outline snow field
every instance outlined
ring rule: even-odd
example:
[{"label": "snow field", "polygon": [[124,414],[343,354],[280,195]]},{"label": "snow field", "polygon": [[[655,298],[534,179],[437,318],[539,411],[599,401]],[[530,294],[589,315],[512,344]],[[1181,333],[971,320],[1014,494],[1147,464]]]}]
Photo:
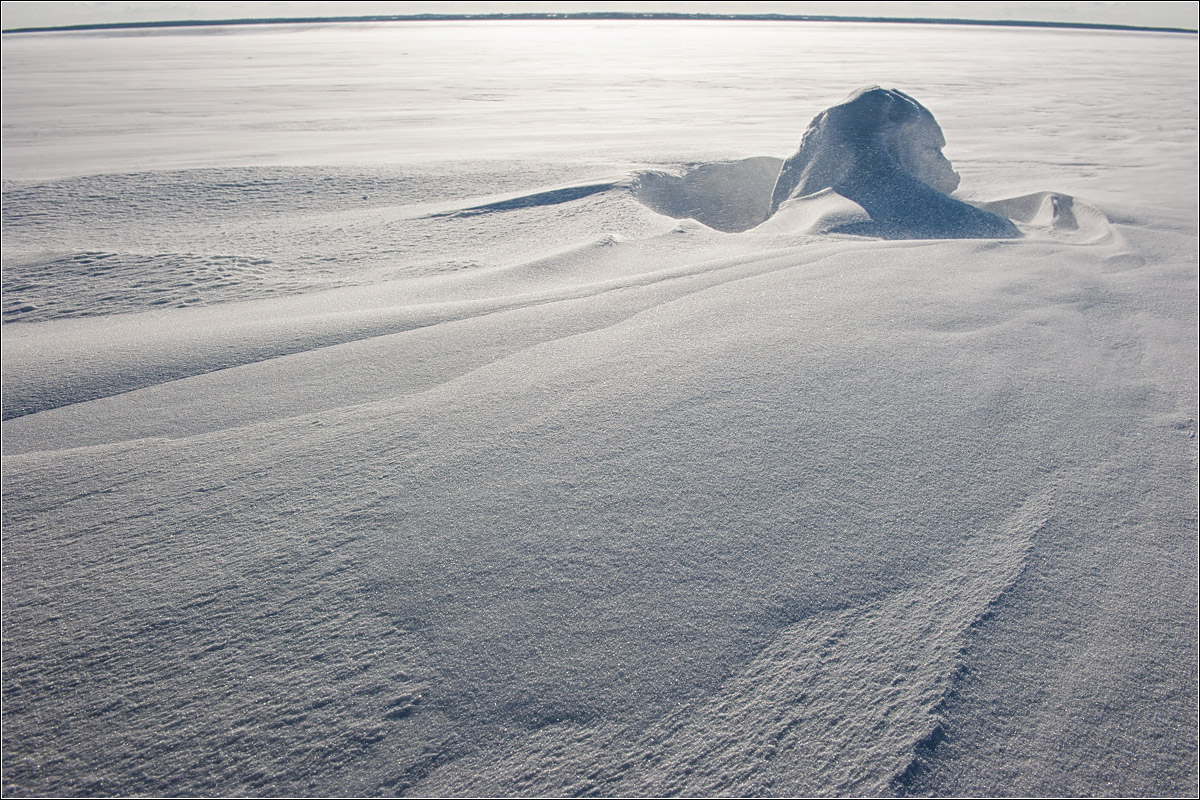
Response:
[{"label": "snow field", "polygon": [[[5,312],[4,339],[4,778],[6,794],[928,795],[1001,793],[1191,795],[1196,789],[1196,309],[1195,96],[1179,85],[1195,41],[1184,37],[935,29],[634,27],[597,26],[558,42],[537,25],[491,40],[477,27],[359,28],[6,40]],[[826,233],[849,209],[829,193],[745,231],[807,121],[854,88],[879,80],[909,92],[938,117],[966,199],[1015,221],[1021,239],[884,240]],[[91,92],[92,104],[38,103],[35,77],[49,99]],[[313,52],[343,83],[305,78]],[[70,106],[76,127],[42,124]]]}]

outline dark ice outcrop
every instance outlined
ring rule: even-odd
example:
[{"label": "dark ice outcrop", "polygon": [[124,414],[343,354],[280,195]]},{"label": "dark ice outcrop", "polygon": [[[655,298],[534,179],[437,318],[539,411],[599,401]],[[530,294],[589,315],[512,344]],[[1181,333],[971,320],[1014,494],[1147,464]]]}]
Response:
[{"label": "dark ice outcrop", "polygon": [[946,141],[933,115],[917,101],[902,92],[873,87],[858,90],[848,98],[818,115],[807,127],[797,152],[783,163],[771,195],[770,214],[775,215],[784,205],[819,196],[826,202],[830,191],[861,207],[867,216],[831,228],[828,232],[844,232],[892,238],[1009,238],[1021,235],[1012,221],[949,197],[959,184],[959,177],[941,151]]}]

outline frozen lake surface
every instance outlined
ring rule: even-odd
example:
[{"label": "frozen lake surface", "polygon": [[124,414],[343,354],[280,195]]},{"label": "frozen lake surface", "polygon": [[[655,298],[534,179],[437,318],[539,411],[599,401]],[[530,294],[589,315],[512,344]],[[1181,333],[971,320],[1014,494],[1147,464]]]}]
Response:
[{"label": "frozen lake surface", "polygon": [[[1194,35],[839,24],[557,22],[284,26],[4,37],[3,536],[4,795],[1154,795],[1197,793],[1197,55]],[[845,178],[771,206],[776,177],[815,115],[872,84],[900,90],[935,116],[959,182],[952,196],[1010,222],[1015,237],[948,239],[950,199],[922,197],[922,237],[861,221],[904,205],[875,182]],[[827,121],[828,153],[900,159],[892,115],[877,152]]]}]

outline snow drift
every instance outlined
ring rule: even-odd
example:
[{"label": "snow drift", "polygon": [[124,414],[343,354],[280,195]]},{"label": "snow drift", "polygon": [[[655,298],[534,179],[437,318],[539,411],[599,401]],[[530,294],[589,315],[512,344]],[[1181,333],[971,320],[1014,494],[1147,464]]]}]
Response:
[{"label": "snow drift", "polygon": [[[358,26],[210,33],[5,38],[5,172],[4,201],[3,765],[4,795],[477,796],[1196,795],[1196,109],[1178,101],[1180,80],[1195,81],[1195,40],[1081,32],[963,31],[922,26],[594,25],[564,48],[570,25],[511,26],[517,45],[488,25]],[[867,91],[821,115],[791,162],[748,154],[790,152],[789,118],[829,106],[851,70],[921,86],[961,155],[955,163],[985,211],[1024,234],[974,238],[995,223],[955,204],[931,119],[899,93]],[[393,161],[345,166],[378,142]],[[699,39],[704,58],[673,62],[680,42]],[[1119,101],[1104,68],[1124,53]]]},{"label": "snow drift", "polygon": [[694,219],[714,229],[726,232],[741,232],[757,226],[767,218],[771,211],[771,191],[783,163],[779,158],[757,157],[730,162],[712,162],[686,165],[676,171],[656,170],[640,172],[634,178],[633,191],[640,201],[656,212],[678,219]]},{"label": "snow drift", "polygon": [[940,127],[929,110],[903,92],[874,87],[857,90],[846,100],[819,114],[805,132],[798,151],[783,164],[772,193],[771,211],[776,214],[785,203],[799,203],[828,189],[860,206],[869,218],[836,226],[830,230],[893,238],[1012,238],[1020,235],[1010,221],[949,197],[958,186],[960,178],[940,150],[946,143]]},{"label": "snow drift", "polygon": [[960,177],[942,151],[946,140],[932,113],[907,93],[867,86],[815,117],[806,130],[796,153],[784,161],[768,157],[686,165],[675,171],[643,171],[636,176],[632,187],[637,198],[653,210],[675,218],[691,218],[719,231],[740,232],[764,225],[764,231],[846,234],[892,239],[1014,238],[1022,236],[1012,218],[1047,227],[1073,230],[1078,227],[1070,208],[1073,197],[1043,192],[1038,197],[1055,195],[1048,212],[1031,210],[1027,198],[969,204],[949,196],[959,187]]}]

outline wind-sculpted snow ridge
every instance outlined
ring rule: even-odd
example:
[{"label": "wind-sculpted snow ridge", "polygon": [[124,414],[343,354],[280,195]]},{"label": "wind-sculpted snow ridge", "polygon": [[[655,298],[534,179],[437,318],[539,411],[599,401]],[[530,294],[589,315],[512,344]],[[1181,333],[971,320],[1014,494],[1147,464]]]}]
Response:
[{"label": "wind-sculpted snow ridge", "polygon": [[855,91],[849,98],[819,114],[806,129],[797,152],[785,161],[769,157],[687,165],[675,171],[656,170],[639,173],[632,184],[636,197],[654,211],[676,218],[690,218],[723,232],[845,234],[890,239],[1016,238],[1023,235],[1016,222],[1037,233],[1053,231],[1056,238],[1081,242],[1098,241],[1109,234],[1108,221],[1101,212],[1062,193],[1042,192],[1017,198],[970,203],[951,197],[961,179],[941,150],[946,140],[935,118],[924,106],[903,92],[872,87]]},{"label": "wind-sculpted snow ridge", "polygon": [[[912,97],[899,91],[867,86],[816,116],[806,129],[797,152],[785,160],[762,156],[733,161],[686,164],[676,169],[647,170],[635,174],[627,186],[641,203],[658,213],[678,219],[693,219],[719,232],[738,233],[762,226],[763,233],[792,232],[857,235],[888,239],[1019,238],[1022,234],[1013,220],[1060,230],[1079,230],[1071,196],[1045,192],[1009,200],[969,204],[951,196],[961,179],[942,152],[947,140],[932,113]],[[560,187],[436,213],[431,217],[465,217],[567,203],[624,187],[619,181]],[[1094,211],[1088,231],[1107,226],[1102,214]],[[1041,200],[1052,195],[1056,198],[1043,210]]]},{"label": "wind-sculpted snow ridge", "polygon": [[601,183],[578,186],[571,186],[523,195],[457,210],[433,214],[432,217],[466,217],[500,211],[506,211],[567,203],[613,189],[616,185],[612,183]]},{"label": "wind-sculpted snow ridge", "polygon": [[756,157],[737,161],[687,165],[679,172],[658,170],[639,173],[635,178],[634,191],[639,200],[653,210],[678,219],[692,218],[714,229],[726,232],[741,232],[759,225],[769,216],[771,191],[783,163],[779,158]]},{"label": "wind-sculpted snow ridge", "polygon": [[[478,764],[434,771],[417,789],[417,794],[475,795],[510,792],[522,796],[584,796],[600,784],[612,796],[758,796],[775,794],[783,784],[796,795],[883,796],[904,791],[906,776],[917,769],[909,759],[914,750],[930,749],[942,734],[937,711],[954,676],[963,634],[987,616],[990,607],[1017,578],[1027,554],[1053,503],[1049,491],[1031,498],[996,529],[970,535],[956,564],[921,587],[902,590],[870,604],[820,613],[787,626],[749,662],[704,700],[678,707],[648,727],[559,722],[521,742],[477,755]],[[846,747],[848,740],[863,743],[861,748]]]},{"label": "wind-sculpted snow ridge", "polygon": [[1021,235],[1011,221],[948,196],[958,187],[959,177],[941,151],[946,142],[939,125],[927,108],[902,92],[874,87],[858,90],[846,100],[819,114],[807,128],[798,151],[783,164],[772,193],[771,212],[776,214],[787,202],[803,200],[828,189],[860,206],[869,218],[843,224],[839,230],[896,239],[917,238],[1014,238]]}]

